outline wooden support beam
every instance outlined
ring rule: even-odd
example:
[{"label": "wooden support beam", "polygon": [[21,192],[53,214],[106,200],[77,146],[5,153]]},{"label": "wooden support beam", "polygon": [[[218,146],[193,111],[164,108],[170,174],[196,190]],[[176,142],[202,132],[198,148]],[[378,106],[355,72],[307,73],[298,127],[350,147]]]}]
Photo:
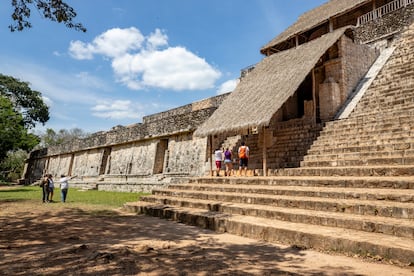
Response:
[{"label": "wooden support beam", "polygon": [[313,67],[312,72],[312,88],[313,106],[314,120],[315,124],[317,120],[317,107],[316,90],[316,81],[315,74],[315,70]]},{"label": "wooden support beam", "polygon": [[208,159],[210,160],[209,164],[210,170],[210,176],[213,176],[213,172],[212,155],[212,142],[213,138],[212,135],[209,135],[208,138]]},{"label": "wooden support beam", "polygon": [[263,176],[267,176],[267,148],[266,135],[267,137],[266,131],[266,127],[263,126],[262,130],[263,134]]}]

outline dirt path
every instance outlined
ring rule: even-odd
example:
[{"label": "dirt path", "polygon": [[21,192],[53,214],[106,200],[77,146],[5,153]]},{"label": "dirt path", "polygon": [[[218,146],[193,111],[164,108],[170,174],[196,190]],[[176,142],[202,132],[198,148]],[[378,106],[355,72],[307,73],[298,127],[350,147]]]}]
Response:
[{"label": "dirt path", "polygon": [[271,244],[227,234],[218,234],[198,228],[156,218],[123,213],[117,210],[103,211],[81,208],[71,203],[52,203],[48,204],[20,202],[0,202],[0,275],[377,275],[414,275],[414,267],[403,268],[387,264],[372,263],[355,258],[329,255],[307,250],[302,250],[281,245]]}]

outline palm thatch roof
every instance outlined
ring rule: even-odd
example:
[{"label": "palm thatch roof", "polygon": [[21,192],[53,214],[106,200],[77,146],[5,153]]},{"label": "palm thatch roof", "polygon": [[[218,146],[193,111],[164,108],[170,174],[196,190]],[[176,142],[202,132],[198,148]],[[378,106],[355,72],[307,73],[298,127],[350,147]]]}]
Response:
[{"label": "palm thatch roof", "polygon": [[367,0],[332,0],[320,6],[301,15],[295,23],[289,27],[283,32],[268,43],[262,47],[261,52],[263,53],[265,49],[272,47],[293,37],[298,34],[311,29],[316,26],[326,21],[330,18],[334,16],[348,11],[358,6],[371,1]]},{"label": "palm thatch roof", "polygon": [[256,66],[238,85],[235,89],[223,102],[210,118],[203,123],[194,133],[197,136],[205,136],[220,133],[231,132],[252,127],[268,126],[271,118],[296,90],[322,56],[345,32],[349,26],[334,31],[300,46],[266,57],[260,62]]}]

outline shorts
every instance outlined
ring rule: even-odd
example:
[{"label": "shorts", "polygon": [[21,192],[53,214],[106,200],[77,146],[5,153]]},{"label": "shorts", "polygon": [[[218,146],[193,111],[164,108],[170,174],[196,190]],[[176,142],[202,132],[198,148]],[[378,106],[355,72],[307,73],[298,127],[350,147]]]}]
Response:
[{"label": "shorts", "polygon": [[240,158],[240,162],[239,164],[241,168],[244,167],[246,167],[247,169],[248,163],[248,158]]},{"label": "shorts", "polygon": [[232,163],[232,160],[226,159],[224,162],[225,164],[230,163]]},{"label": "shorts", "polygon": [[222,168],[221,167],[221,161],[215,161],[216,167],[218,169]]}]

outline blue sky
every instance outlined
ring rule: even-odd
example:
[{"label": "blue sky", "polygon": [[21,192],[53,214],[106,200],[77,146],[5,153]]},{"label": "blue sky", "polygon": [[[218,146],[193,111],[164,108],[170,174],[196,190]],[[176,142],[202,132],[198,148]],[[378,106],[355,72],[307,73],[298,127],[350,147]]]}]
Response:
[{"label": "blue sky", "polygon": [[233,89],[241,69],[259,62],[263,57],[260,53],[260,48],[297,20],[299,15],[327,1],[325,0],[158,0],[66,0],[77,12],[76,22],[81,22],[87,29],[86,33],[68,29],[64,26],[41,18],[36,9],[32,10],[31,21],[34,27],[21,32],[10,33],[8,27],[11,23],[12,8],[9,0],[0,5],[0,73],[29,82],[31,88],[41,92],[50,109],[50,119],[45,126],[37,127],[38,132],[50,127],[54,130],[80,128],[87,132],[106,131],[117,125],[127,125],[142,122],[142,117],[201,100]]}]

